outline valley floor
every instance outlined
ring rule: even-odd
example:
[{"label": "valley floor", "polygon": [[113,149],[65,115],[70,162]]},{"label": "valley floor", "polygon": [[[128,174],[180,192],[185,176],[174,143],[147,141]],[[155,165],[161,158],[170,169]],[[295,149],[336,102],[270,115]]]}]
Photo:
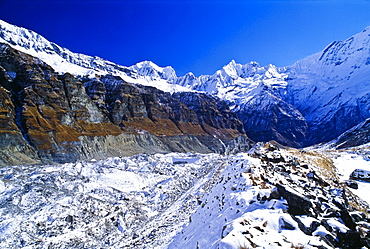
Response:
[{"label": "valley floor", "polygon": [[363,150],[341,151],[305,150],[285,149],[276,144],[266,144],[256,145],[250,152],[233,155],[178,153],[147,155],[143,154],[131,157],[112,158],[57,165],[20,165],[0,169],[0,248],[366,248],[370,224],[367,217],[370,183],[357,180],[358,189],[349,188],[345,183],[354,169],[370,169],[370,162]]}]

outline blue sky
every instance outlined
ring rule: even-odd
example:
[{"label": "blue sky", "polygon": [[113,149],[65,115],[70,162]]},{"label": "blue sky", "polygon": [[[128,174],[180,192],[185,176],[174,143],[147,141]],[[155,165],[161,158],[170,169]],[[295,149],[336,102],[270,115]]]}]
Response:
[{"label": "blue sky", "polygon": [[370,24],[370,0],[302,0],[298,1],[280,0],[258,1],[222,0],[122,0],[0,0],[0,18],[12,24],[28,28],[39,33],[49,40],[73,51],[104,58],[125,66],[129,66],[144,60],[150,60],[161,66],[172,65],[180,76],[192,70],[196,75],[212,74],[233,59],[242,64],[255,60],[263,66],[270,63],[280,66],[287,66],[307,56],[320,51],[333,40],[343,40],[361,31]]}]

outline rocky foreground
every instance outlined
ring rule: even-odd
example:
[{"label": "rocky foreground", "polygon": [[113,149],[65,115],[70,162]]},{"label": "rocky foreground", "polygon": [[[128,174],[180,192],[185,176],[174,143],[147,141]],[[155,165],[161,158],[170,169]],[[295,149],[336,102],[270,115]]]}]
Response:
[{"label": "rocky foreground", "polygon": [[214,154],[177,153],[148,155],[143,154],[131,157],[119,157],[58,165],[26,165],[9,167],[1,169],[0,224],[1,233],[0,248],[198,248],[361,248],[369,245],[370,222],[367,216],[368,204],[353,194],[347,183],[340,178],[331,157],[339,158],[333,152],[303,151],[284,148],[276,143],[256,145],[250,152],[229,156]]}]

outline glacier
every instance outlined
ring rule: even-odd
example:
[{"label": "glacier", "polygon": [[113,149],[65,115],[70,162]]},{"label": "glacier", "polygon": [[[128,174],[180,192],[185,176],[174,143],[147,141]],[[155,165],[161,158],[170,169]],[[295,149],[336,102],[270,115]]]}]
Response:
[{"label": "glacier", "polygon": [[[343,220],[345,216],[362,217],[360,212],[346,206],[346,202],[356,200],[349,190],[344,191],[335,172],[336,165],[343,181],[348,177],[345,165],[353,160],[358,162],[362,157],[351,152],[337,155],[333,164],[326,160],[331,157],[314,151],[305,153],[292,149],[286,150],[271,144],[259,144],[248,153],[241,153],[231,156],[214,154],[174,153],[109,158],[104,160],[83,161],[58,165],[19,165],[0,169],[0,231],[0,248],[29,248],[97,248],[237,248],[257,245],[262,248],[289,248],[293,246],[308,248],[331,248],[351,244],[355,249],[362,239],[355,236],[351,242],[347,240],[351,234],[353,224],[364,231],[370,226],[363,218],[357,218],[357,222]],[[369,183],[361,183],[360,196],[369,190]],[[368,207],[363,201],[357,200],[359,206]],[[307,207],[300,206],[299,202],[306,202]],[[333,167],[329,172],[327,167]]]}]

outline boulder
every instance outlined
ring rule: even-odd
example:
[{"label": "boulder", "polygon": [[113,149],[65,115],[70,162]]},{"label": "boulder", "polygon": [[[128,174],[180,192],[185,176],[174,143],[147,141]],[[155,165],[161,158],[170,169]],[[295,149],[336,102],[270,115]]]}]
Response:
[{"label": "boulder", "polygon": [[310,200],[306,197],[297,192],[289,187],[278,184],[276,185],[278,193],[283,197],[283,198],[287,200],[288,204],[288,212],[293,215],[307,215],[312,214],[310,210],[313,206]]},{"label": "boulder", "polygon": [[355,180],[359,180],[363,181],[370,182],[370,171],[365,170],[361,169],[355,169],[350,175],[350,179]]},{"label": "boulder", "polygon": [[347,180],[349,181],[345,181],[345,184],[349,187],[353,189],[358,189],[358,183],[356,181],[352,180]]}]

